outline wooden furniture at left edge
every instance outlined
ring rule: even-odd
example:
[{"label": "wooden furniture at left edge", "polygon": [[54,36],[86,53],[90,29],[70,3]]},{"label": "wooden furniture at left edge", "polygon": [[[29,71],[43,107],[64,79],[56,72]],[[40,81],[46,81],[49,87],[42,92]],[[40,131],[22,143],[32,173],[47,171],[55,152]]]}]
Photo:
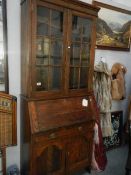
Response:
[{"label": "wooden furniture at left edge", "polygon": [[6,175],[6,148],[10,146],[15,146],[17,143],[17,110],[17,98],[14,96],[8,94],[2,93],[0,93],[0,148],[1,152],[2,168],[3,175]]},{"label": "wooden furniture at left edge", "polygon": [[[96,29],[96,20],[99,8],[76,0],[21,0],[21,16],[22,26],[21,24],[22,42],[21,46],[22,48],[21,67],[22,74],[21,83],[22,87],[21,104],[21,175],[68,175],[85,168],[90,168],[91,166],[95,117],[95,112],[93,108],[94,101],[93,94],[93,78],[94,56]],[[75,74],[75,69],[78,74],[78,77],[72,74]],[[75,61],[80,64],[73,65]],[[80,35],[76,35],[76,31],[78,34],[80,30]],[[76,37],[74,42],[74,40],[72,36]],[[75,52],[80,49],[80,52]],[[46,74],[46,69],[49,72]],[[73,46],[75,50],[71,49]],[[74,62],[70,61],[74,59]],[[61,76],[59,77],[59,71]]]}]

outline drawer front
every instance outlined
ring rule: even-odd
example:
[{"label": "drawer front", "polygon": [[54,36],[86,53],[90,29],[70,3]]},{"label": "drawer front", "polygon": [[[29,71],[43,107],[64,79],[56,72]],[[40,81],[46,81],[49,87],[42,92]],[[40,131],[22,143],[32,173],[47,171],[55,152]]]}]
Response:
[{"label": "drawer front", "polygon": [[55,129],[55,131],[43,132],[40,134],[34,136],[33,139],[33,143],[36,144],[42,144],[49,141],[50,142],[54,141],[55,140],[64,136],[65,134],[66,136],[66,132],[65,129],[60,129],[56,131]]},{"label": "drawer front", "polygon": [[72,132],[78,134],[86,134],[87,132],[87,134],[93,131],[94,126],[94,122],[92,122],[88,123],[80,124],[76,126],[73,128],[71,128]]},{"label": "drawer front", "polygon": [[93,128],[94,126],[94,122],[92,122],[88,123],[90,122],[82,124],[78,124],[76,125],[71,127],[61,128],[57,130],[53,130],[48,132],[44,132],[40,134],[34,136],[33,139],[33,143],[36,144],[40,143],[41,144],[46,142],[47,141],[51,141],[51,142],[56,139],[60,139],[61,137],[61,139],[71,137],[77,135],[86,135],[88,137],[92,137]]}]

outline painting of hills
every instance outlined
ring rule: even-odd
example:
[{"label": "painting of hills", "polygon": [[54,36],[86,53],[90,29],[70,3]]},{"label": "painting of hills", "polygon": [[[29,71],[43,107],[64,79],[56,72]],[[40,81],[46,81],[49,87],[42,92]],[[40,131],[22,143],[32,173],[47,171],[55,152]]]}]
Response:
[{"label": "painting of hills", "polygon": [[96,45],[104,47],[104,46],[112,48],[123,48],[128,49],[130,46],[131,27],[131,15],[120,12],[105,8],[102,7],[99,12],[99,17],[97,21],[97,34]]}]

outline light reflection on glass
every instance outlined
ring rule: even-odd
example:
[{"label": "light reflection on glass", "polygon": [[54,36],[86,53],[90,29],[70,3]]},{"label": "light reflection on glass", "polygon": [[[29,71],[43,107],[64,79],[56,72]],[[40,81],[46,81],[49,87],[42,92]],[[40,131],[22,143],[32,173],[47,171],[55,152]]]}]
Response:
[{"label": "light reflection on glass", "polygon": [[2,0],[0,0],[0,91],[5,91],[5,83],[4,79],[5,81],[4,68],[4,51],[3,44],[4,46],[3,39],[3,22],[2,7]]}]

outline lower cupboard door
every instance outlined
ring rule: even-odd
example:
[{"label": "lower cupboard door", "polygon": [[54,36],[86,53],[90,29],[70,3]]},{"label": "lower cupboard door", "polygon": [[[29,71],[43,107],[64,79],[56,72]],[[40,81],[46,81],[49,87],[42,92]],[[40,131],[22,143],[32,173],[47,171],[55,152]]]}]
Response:
[{"label": "lower cupboard door", "polygon": [[92,141],[91,141],[85,137],[83,135],[82,137],[78,137],[74,138],[68,143],[67,150],[67,158],[68,156],[67,160],[68,172],[72,172],[78,169],[80,169],[90,167],[92,154]]},{"label": "lower cupboard door", "polygon": [[56,145],[49,145],[44,147],[44,146],[40,148],[35,149],[34,152],[35,156],[33,156],[34,158],[32,166],[32,171],[31,175],[64,175],[65,161],[65,154],[62,146],[60,145],[54,144]]}]

